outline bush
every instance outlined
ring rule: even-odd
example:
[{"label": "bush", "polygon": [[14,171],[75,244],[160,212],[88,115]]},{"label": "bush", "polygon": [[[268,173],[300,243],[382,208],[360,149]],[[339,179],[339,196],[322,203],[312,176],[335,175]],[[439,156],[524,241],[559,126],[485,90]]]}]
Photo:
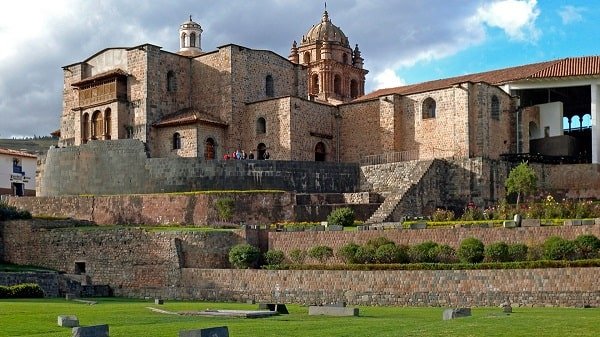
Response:
[{"label": "bush", "polygon": [[343,261],[348,264],[353,264],[358,263],[357,260],[356,256],[357,250],[361,247],[357,244],[353,243],[349,243],[339,248],[337,255],[342,261]]},{"label": "bush", "polygon": [[230,221],[233,217],[235,206],[234,200],[232,198],[226,197],[224,198],[220,198],[216,200],[215,206],[217,210],[219,217],[222,221]]},{"label": "bush", "polygon": [[582,259],[592,259],[600,256],[600,239],[593,235],[589,234],[585,234],[577,237],[574,241],[576,248],[578,257]]},{"label": "bush", "polygon": [[445,221],[453,221],[455,218],[455,213],[451,210],[446,210],[437,208],[431,216],[432,221],[438,222]]},{"label": "bush", "polygon": [[308,252],[308,256],[319,261],[322,265],[327,260],[333,256],[333,250],[331,247],[325,246],[316,246],[311,248]]},{"label": "bush", "polygon": [[431,254],[434,256],[435,262],[442,263],[454,263],[458,261],[455,249],[448,245],[438,245],[431,250]]},{"label": "bush", "polygon": [[294,249],[290,251],[289,255],[289,259],[295,264],[300,264],[298,265],[304,264],[307,255],[306,251],[299,249]]},{"label": "bush", "polygon": [[375,256],[376,262],[385,264],[388,263],[405,263],[408,259],[407,246],[398,246],[394,243],[389,243],[380,246],[376,249]]},{"label": "bush", "polygon": [[4,202],[0,202],[0,221],[10,220],[27,219],[32,219],[31,213],[25,210],[19,210],[18,208],[9,205]]},{"label": "bush", "polygon": [[509,261],[519,262],[521,261],[525,261],[527,260],[528,252],[528,246],[524,244],[516,243],[518,244],[512,244],[508,245],[508,249]]},{"label": "bush", "polygon": [[271,266],[280,266],[283,262],[285,258],[285,256],[283,252],[278,250],[270,250],[264,253],[264,261],[266,265]]},{"label": "bush", "polygon": [[368,264],[375,263],[376,261],[376,250],[373,246],[369,245],[364,245],[366,246],[360,246],[357,250],[356,255],[356,259],[357,263],[364,264]]},{"label": "bush", "polygon": [[548,238],[547,238],[543,245],[543,258],[550,260],[572,260],[576,258],[577,251],[574,242],[567,240],[557,236],[553,236]]},{"label": "bush", "polygon": [[478,263],[483,261],[484,255],[484,247],[483,243],[479,240],[475,238],[467,238],[462,241],[457,252],[457,254],[461,262],[468,263]]},{"label": "bush", "polygon": [[10,286],[0,286],[0,298],[44,298],[44,293],[42,289],[38,284],[32,283],[26,283]]},{"label": "bush", "polygon": [[235,268],[242,269],[256,267],[259,261],[261,255],[259,249],[251,245],[247,244],[239,244],[231,248],[229,252],[229,261]]},{"label": "bush", "polygon": [[435,248],[439,245],[436,243],[431,241],[427,241],[420,244],[410,247],[409,252],[410,261],[413,263],[432,263],[436,262],[436,255]]},{"label": "bush", "polygon": [[462,220],[467,221],[471,221],[484,220],[485,218],[484,213],[482,209],[475,207],[471,207],[473,208],[466,208],[460,218]]},{"label": "bush", "polygon": [[337,225],[346,227],[354,225],[355,216],[354,212],[351,208],[347,207],[341,207],[343,208],[338,208],[334,210],[328,215],[327,219],[328,225]]},{"label": "bush", "polygon": [[378,238],[371,239],[367,241],[366,245],[371,246],[375,249],[377,249],[381,246],[389,244],[391,244],[395,245],[395,242],[394,242],[389,239],[385,237],[376,237]]},{"label": "bush", "polygon": [[484,252],[484,262],[507,262],[511,260],[510,258],[509,247],[506,243],[502,242],[496,242],[485,247]]}]

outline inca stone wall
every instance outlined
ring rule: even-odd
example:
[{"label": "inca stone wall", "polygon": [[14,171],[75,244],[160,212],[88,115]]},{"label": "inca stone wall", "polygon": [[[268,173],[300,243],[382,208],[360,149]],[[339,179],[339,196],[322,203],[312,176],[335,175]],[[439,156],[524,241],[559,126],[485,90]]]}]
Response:
[{"label": "inca stone wall", "polygon": [[0,272],[0,285],[6,286],[10,286],[27,283],[33,283],[37,284],[42,288],[45,297],[58,297],[61,282],[59,273],[54,272]]},{"label": "inca stone wall", "polygon": [[93,141],[78,147],[52,148],[41,162],[38,175],[38,196],[72,195],[90,194],[95,195],[130,194],[170,192],[181,192],[199,190],[241,190],[274,189],[289,191],[301,191],[306,193],[355,192],[358,185],[358,165],[348,163],[281,161],[220,160],[206,161],[196,158],[147,158],[143,143],[132,139],[113,141]]}]

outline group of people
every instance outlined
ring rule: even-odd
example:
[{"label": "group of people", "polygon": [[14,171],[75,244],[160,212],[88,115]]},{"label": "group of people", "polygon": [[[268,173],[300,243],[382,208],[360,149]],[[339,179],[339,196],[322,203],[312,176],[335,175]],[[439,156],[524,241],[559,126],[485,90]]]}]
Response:
[{"label": "group of people", "polygon": [[265,150],[263,153],[262,158],[258,158],[258,154],[256,157],[255,155],[253,151],[252,151],[248,154],[243,150],[238,149],[230,154],[229,153],[225,153],[223,157],[224,160],[231,160],[229,159],[238,160],[245,160],[247,159],[252,160],[256,159],[261,160],[266,160],[270,158],[270,156],[269,152]]}]

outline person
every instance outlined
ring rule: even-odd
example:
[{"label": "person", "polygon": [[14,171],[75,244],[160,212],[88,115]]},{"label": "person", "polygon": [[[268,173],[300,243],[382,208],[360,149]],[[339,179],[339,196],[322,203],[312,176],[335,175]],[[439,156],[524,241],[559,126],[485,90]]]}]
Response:
[{"label": "person", "polygon": [[263,157],[266,161],[267,160],[270,158],[270,155],[268,151],[265,151]]},{"label": "person", "polygon": [[249,161],[250,160],[253,160],[254,158],[254,154],[252,150],[251,150],[248,156]]},{"label": "person", "polygon": [[241,160],[242,158],[242,152],[238,149],[237,151],[236,149],[235,155],[236,159]]},{"label": "person", "polygon": [[230,156],[231,159],[237,159],[236,152],[237,151],[233,151]]},{"label": "person", "polygon": [[245,160],[247,159],[247,155],[243,149],[241,152],[241,159]]},{"label": "person", "polygon": [[229,154],[227,153],[225,153],[223,157],[224,160],[229,160],[230,158]]}]

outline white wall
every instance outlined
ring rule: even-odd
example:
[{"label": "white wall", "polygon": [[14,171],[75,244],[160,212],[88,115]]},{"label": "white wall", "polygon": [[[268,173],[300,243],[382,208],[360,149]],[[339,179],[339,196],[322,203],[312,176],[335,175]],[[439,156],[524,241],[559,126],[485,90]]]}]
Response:
[{"label": "white wall", "polygon": [[541,138],[545,137],[545,131],[546,127],[549,127],[549,132],[548,136],[550,137],[563,135],[563,102],[553,102],[549,103],[537,105],[540,110],[540,114],[539,137],[532,137],[532,139]]},{"label": "white wall", "polygon": [[[0,153],[0,188],[5,189],[11,189],[12,185],[11,176],[15,176],[12,179],[16,182],[24,182],[24,190],[30,190],[35,191],[35,179],[37,160],[36,158],[24,157],[16,155],[4,154]],[[13,172],[13,161],[14,157],[20,159],[22,168],[25,174],[24,176],[16,177],[21,175]]]}]

